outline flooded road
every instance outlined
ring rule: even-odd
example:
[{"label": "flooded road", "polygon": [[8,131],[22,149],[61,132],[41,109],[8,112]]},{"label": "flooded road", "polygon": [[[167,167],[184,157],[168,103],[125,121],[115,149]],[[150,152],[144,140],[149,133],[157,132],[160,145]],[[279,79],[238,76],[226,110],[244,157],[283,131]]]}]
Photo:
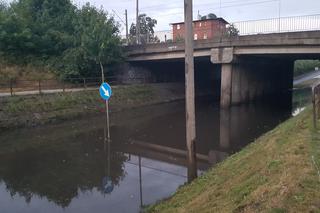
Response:
[{"label": "flooded road", "polygon": [[[140,108],[111,114],[111,143],[104,143],[104,116],[82,117],[76,120],[34,128],[28,128],[11,131],[0,134],[0,213],[14,213],[59,212],[70,213],[93,212],[139,212],[141,206],[152,204],[173,194],[177,188],[187,182],[187,175],[185,137],[184,101]],[[196,147],[197,153],[198,173],[200,174],[216,163],[221,161],[231,154],[237,152],[243,147],[291,116],[291,109],[262,104],[253,104],[236,106],[227,111],[220,110],[217,104],[205,100],[197,101],[197,142]]]}]

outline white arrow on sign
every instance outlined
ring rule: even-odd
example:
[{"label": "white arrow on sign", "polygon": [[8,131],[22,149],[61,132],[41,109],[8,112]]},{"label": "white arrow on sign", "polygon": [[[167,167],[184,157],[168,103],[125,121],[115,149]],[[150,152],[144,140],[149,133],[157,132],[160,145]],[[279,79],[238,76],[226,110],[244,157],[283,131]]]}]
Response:
[{"label": "white arrow on sign", "polygon": [[105,96],[109,97],[110,95],[108,90],[106,90],[102,85],[102,89],[104,92]]}]

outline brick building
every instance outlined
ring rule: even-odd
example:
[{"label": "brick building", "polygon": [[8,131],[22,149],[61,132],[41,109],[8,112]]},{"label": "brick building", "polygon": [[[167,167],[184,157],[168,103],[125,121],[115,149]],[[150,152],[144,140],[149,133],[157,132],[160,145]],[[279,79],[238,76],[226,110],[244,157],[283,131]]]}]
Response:
[{"label": "brick building", "polygon": [[[216,36],[220,36],[222,32],[226,31],[226,25],[229,24],[227,21],[222,18],[217,18],[213,19],[199,20],[193,21],[194,31],[194,40],[211,39],[215,37]],[[184,38],[184,22],[181,22],[177,23],[172,23],[173,41],[176,41]]]}]

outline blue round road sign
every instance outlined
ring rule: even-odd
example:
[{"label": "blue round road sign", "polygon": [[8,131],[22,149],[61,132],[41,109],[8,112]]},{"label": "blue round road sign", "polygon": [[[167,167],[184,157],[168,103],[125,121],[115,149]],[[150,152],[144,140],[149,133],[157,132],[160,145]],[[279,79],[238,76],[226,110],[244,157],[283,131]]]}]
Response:
[{"label": "blue round road sign", "polygon": [[102,83],[99,90],[100,94],[100,95],[102,98],[103,99],[107,101],[108,100],[109,100],[112,94],[112,90],[110,85],[107,83]]}]

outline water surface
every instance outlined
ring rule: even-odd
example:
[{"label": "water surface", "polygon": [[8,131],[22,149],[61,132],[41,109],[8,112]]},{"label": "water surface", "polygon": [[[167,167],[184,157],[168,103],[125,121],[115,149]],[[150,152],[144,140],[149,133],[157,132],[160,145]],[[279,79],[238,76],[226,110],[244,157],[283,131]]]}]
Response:
[{"label": "water surface", "polygon": [[[22,213],[53,212],[61,213],[102,212],[139,212],[141,206],[151,204],[174,193],[176,189],[187,181],[187,170],[185,152],[185,114],[183,101],[146,107],[111,114],[111,143],[104,142],[104,115],[81,117],[76,120],[34,128],[28,128],[5,132],[0,135],[0,208],[3,213]],[[197,102],[197,159],[199,175],[211,166],[238,151],[243,147],[291,116],[291,108],[281,108],[267,104],[251,104],[232,107],[230,110],[220,110],[216,103],[204,100]]]}]

